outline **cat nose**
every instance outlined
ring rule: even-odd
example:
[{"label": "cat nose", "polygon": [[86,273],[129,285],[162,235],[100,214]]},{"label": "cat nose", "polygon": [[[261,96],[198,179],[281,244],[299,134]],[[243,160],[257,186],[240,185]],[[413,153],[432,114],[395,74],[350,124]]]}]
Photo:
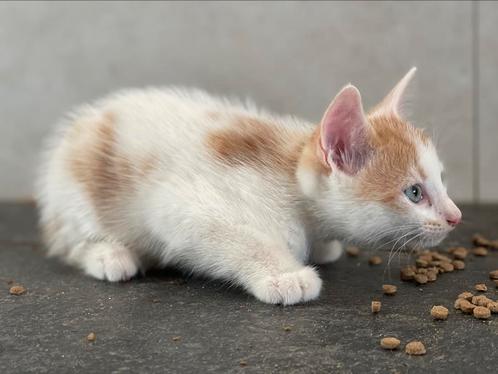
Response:
[{"label": "cat nose", "polygon": [[446,222],[451,226],[456,226],[461,222],[462,214],[460,210],[455,206],[455,209],[450,212],[447,213],[446,218]]},{"label": "cat nose", "polygon": [[448,218],[446,219],[447,223],[451,226],[455,226],[459,224],[461,220],[461,217],[457,217],[455,218]]},{"label": "cat nose", "polygon": [[457,226],[461,221],[462,215],[462,214],[460,210],[452,200],[448,198],[446,202],[446,205],[444,211],[443,209],[444,214],[444,218],[448,224],[449,225],[453,227]]}]

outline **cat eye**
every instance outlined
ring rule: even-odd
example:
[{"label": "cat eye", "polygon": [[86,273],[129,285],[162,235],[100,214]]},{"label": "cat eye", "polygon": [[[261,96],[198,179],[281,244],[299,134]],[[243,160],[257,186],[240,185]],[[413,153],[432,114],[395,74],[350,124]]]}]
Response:
[{"label": "cat eye", "polygon": [[404,190],[405,195],[414,203],[419,203],[423,198],[422,188],[419,184],[415,184]]}]

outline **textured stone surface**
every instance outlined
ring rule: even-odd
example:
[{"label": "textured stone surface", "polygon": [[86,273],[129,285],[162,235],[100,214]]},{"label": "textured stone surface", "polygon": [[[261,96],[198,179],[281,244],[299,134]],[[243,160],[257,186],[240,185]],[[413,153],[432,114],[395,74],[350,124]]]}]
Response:
[{"label": "textured stone surface", "polygon": [[[435,283],[419,287],[398,281],[398,268],[408,261],[407,256],[395,257],[389,268],[384,265],[372,267],[367,264],[369,253],[363,252],[358,258],[344,257],[334,264],[319,268],[325,286],[320,299],[309,304],[283,308],[260,303],[237,289],[230,289],[217,282],[186,278],[171,270],[157,271],[126,283],[112,284],[93,280],[82,275],[76,270],[44,257],[37,243],[32,206],[2,205],[0,211],[0,370],[2,374],[31,372],[42,373],[99,372],[193,373],[197,372],[306,373],[316,372],[351,373],[442,373],[494,372],[498,365],[497,345],[498,316],[494,315],[489,321],[481,321],[454,311],[453,303],[457,295],[479,282],[488,282],[488,271],[498,268],[498,251],[483,258],[468,257],[466,270],[441,275]],[[464,223],[444,245],[470,245],[470,235],[477,231],[494,238],[498,237],[498,207],[464,207]],[[422,357],[409,357],[403,351],[405,344],[414,339],[423,341],[428,353]],[[395,336],[403,342],[400,350],[391,352],[380,349],[379,340],[386,336]],[[433,305],[444,305],[451,311],[447,321],[433,321],[430,312]],[[24,296],[8,295],[10,279],[22,284],[29,290]],[[383,282],[398,285],[397,296],[383,296],[381,290]],[[383,301],[382,312],[371,315],[370,302],[374,297]],[[95,343],[87,343],[86,336],[93,331],[97,337]],[[491,287],[488,296],[497,300],[497,290]],[[387,258],[388,252],[381,251],[380,256]],[[241,359],[247,363],[246,367],[239,366]]]},{"label": "textured stone surface", "polygon": [[472,69],[471,2],[439,2],[244,2],[0,2],[0,103],[0,171],[5,177],[0,184],[0,199],[19,198],[31,193],[41,141],[59,117],[73,106],[94,99],[110,91],[130,86],[171,85],[198,86],[219,94],[253,98],[255,102],[277,112],[293,114],[318,121],[334,95],[348,82],[358,85],[367,107],[377,103],[413,64],[419,68],[411,93],[410,107],[416,124],[436,134],[442,158],[446,161],[450,192],[459,200],[472,199]]}]

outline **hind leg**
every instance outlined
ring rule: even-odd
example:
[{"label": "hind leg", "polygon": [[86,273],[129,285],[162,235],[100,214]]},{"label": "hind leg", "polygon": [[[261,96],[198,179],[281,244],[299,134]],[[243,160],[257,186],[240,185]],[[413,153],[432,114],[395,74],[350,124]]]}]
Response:
[{"label": "hind leg", "polygon": [[140,265],[137,256],[127,248],[121,244],[116,242],[102,241],[95,242],[89,241],[85,241],[78,244],[71,252],[67,260],[83,269],[86,274],[98,279],[114,282],[119,281],[125,281],[130,279],[137,274]]}]

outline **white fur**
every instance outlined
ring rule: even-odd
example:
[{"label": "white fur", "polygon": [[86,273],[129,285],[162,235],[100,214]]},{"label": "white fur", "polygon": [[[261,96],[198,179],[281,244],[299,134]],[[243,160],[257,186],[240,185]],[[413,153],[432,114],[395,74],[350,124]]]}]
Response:
[{"label": "white fur", "polygon": [[[292,304],[315,299],[319,294],[322,283],[316,270],[307,263],[310,257],[318,263],[334,261],[343,253],[339,242],[329,243],[334,239],[372,241],[380,231],[403,223],[404,219],[377,202],[358,201],[352,194],[355,178],[339,172],[332,173],[330,177],[319,176],[307,169],[297,169],[295,178],[274,173],[269,165],[256,169],[249,166],[229,167],[217,161],[205,146],[207,132],[225,128],[236,115],[246,115],[275,123],[284,142],[290,134],[299,133],[305,139],[311,135],[316,126],[292,117],[278,117],[258,110],[251,106],[212,97],[200,91],[146,89],[125,91],[79,109],[63,121],[49,145],[41,170],[37,188],[42,225],[58,222],[56,233],[49,240],[49,254],[63,258],[95,278],[116,281],[129,279],[139,271],[152,266],[175,265],[191,272],[225,280],[241,286],[260,300],[270,303]],[[74,123],[91,123],[99,120],[108,112],[115,114],[119,153],[129,160],[135,160],[146,154],[153,154],[158,163],[148,178],[137,182],[101,220],[83,186],[78,183],[69,169],[67,160],[72,155],[73,145],[66,134]],[[208,112],[220,112],[223,116],[218,120],[209,119]]]},{"label": "white fur", "polygon": [[[38,196],[42,226],[55,219],[63,223],[49,244],[49,254],[62,257],[95,278],[116,281],[130,279],[138,270],[154,265],[176,265],[188,271],[226,280],[242,286],[262,301],[272,303],[292,304],[317,298],[321,287],[321,281],[316,270],[306,265],[312,240],[303,223],[304,216],[296,186],[289,180],[271,176],[271,170],[252,171],[248,167],[228,168],[215,161],[204,145],[206,132],[226,126],[226,121],[212,121],[205,113],[216,110],[227,116],[248,115],[267,119],[282,126],[282,136],[293,130],[308,134],[314,129],[311,124],[288,117],[275,117],[240,104],[214,98],[198,91],[148,89],[122,92],[89,106],[82,107],[63,121],[49,145],[38,183]],[[124,197],[108,222],[100,222],[89,198],[68,169],[67,160],[73,149],[67,135],[68,130],[75,121],[91,122],[99,120],[108,111],[116,115],[120,151],[132,160],[146,152],[153,153],[159,162],[152,179],[140,184],[135,192]]]}]

